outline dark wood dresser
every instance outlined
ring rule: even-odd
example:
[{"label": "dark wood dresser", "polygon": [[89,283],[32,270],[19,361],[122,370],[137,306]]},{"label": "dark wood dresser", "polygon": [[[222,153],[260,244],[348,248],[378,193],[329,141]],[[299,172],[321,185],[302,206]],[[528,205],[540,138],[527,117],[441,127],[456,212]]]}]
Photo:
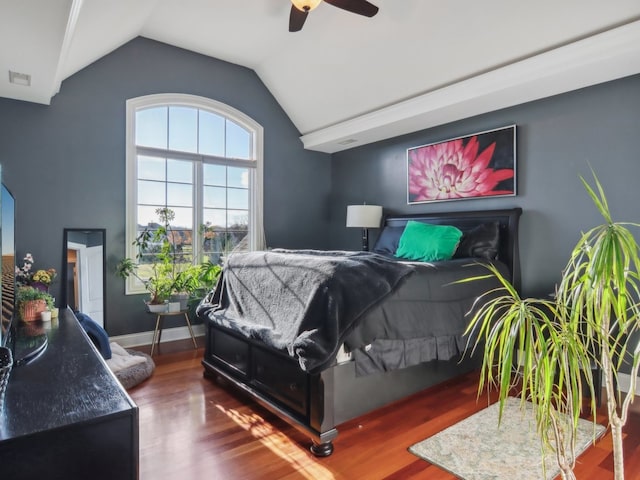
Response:
[{"label": "dark wood dresser", "polygon": [[48,337],[48,345],[41,355],[26,364],[14,368],[8,383],[3,411],[0,416],[0,477],[14,480],[57,479],[125,480],[138,478],[138,408],[111,372],[70,310],[61,310],[59,320],[31,325],[32,329],[43,329]]}]

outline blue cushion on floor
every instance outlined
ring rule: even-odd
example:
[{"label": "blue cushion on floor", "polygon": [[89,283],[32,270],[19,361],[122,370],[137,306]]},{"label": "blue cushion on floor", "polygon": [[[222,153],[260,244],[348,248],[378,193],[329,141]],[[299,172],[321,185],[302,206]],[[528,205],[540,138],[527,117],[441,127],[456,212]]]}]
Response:
[{"label": "blue cushion on floor", "polygon": [[86,314],[79,312],[74,313],[78,319],[80,324],[84,329],[89,337],[103,357],[105,359],[110,359],[112,355],[108,334],[103,328]]}]

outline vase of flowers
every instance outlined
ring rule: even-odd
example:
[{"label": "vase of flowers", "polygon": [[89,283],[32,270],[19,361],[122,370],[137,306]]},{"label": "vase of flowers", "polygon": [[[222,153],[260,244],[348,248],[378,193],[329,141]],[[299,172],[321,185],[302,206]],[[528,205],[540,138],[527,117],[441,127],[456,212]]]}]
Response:
[{"label": "vase of flowers", "polygon": [[41,312],[54,309],[54,299],[48,292],[51,284],[57,275],[55,269],[40,269],[34,271],[33,267],[34,261],[32,254],[28,253],[24,257],[22,267],[15,266],[15,276],[17,289],[16,302],[19,314],[23,321],[30,322],[41,318]]},{"label": "vase of flowers", "polygon": [[56,271],[53,269],[46,270],[38,270],[34,273],[32,278],[31,285],[35,288],[45,292],[49,292],[49,287],[56,275]]},{"label": "vase of flowers", "polygon": [[22,267],[15,266],[15,275],[17,286],[30,286],[43,292],[48,292],[51,284],[57,276],[56,270],[52,268],[46,270],[42,269],[34,271],[33,270],[34,259],[31,253],[27,253],[24,258]]}]

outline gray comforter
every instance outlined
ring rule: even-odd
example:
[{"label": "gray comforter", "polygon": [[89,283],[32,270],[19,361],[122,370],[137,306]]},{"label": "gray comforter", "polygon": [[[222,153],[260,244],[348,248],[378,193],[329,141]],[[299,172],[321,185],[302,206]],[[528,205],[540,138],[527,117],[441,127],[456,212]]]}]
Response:
[{"label": "gray comforter", "polygon": [[272,251],[235,254],[229,257],[215,291],[199,305],[198,315],[257,339],[277,349],[287,349],[290,355],[298,359],[302,369],[311,373],[320,371],[330,365],[345,337],[363,314],[390,294],[403,278],[413,272],[413,266],[395,261],[375,253],[359,252],[299,250],[274,250]]},{"label": "gray comforter", "polygon": [[[352,352],[355,362],[357,376],[399,369],[434,360],[443,361],[454,359],[464,352],[470,339],[463,335],[478,297],[485,301],[500,293],[494,290],[501,285],[494,276],[473,282],[457,283],[461,279],[484,276],[489,273],[486,267],[487,260],[471,259],[467,258],[431,263],[413,263],[415,272],[380,303],[373,307],[359,320],[358,325],[345,339],[345,346]],[[499,261],[492,261],[506,278],[510,277],[507,267]]]}]

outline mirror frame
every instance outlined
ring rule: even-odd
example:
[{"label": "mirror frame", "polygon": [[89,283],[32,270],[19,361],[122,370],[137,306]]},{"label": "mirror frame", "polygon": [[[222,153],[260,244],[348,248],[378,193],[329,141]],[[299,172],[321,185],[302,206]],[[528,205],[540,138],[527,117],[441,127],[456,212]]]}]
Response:
[{"label": "mirror frame", "polygon": [[107,326],[106,293],[106,228],[70,228],[64,228],[63,237],[63,252],[62,285],[61,294],[62,298],[60,304],[62,308],[68,308],[68,296],[67,287],[68,285],[67,258],[69,236],[69,232],[101,233],[103,241],[102,244],[103,249],[102,262],[102,276],[103,298],[103,327],[106,331]]}]

